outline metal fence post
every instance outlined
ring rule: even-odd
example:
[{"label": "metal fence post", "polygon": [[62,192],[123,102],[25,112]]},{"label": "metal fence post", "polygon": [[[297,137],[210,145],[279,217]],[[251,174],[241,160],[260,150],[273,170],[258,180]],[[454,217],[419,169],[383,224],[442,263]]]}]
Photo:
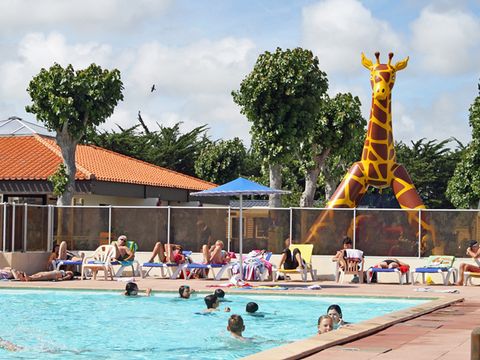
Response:
[{"label": "metal fence post", "polygon": [[6,231],[7,211],[7,205],[5,202],[3,205],[3,232],[2,230],[3,236],[2,240],[3,246],[3,252],[7,251],[6,250]]},{"label": "metal fence post", "polygon": [[112,205],[109,205],[108,222],[108,241],[110,245],[111,243],[112,225]]},{"label": "metal fence post", "polygon": [[15,207],[15,203],[12,203],[12,229],[11,250],[12,254],[14,252],[15,246],[14,248],[15,242],[15,212],[16,208]]},{"label": "metal fence post", "polygon": [[471,360],[476,360],[480,359],[480,327],[474,328],[471,334]]},{"label": "metal fence post", "polygon": [[167,244],[170,244],[170,236],[171,218],[171,208],[169,205],[167,208]]},{"label": "metal fence post", "polygon": [[419,209],[418,212],[419,212],[418,215],[418,258],[422,257],[421,256],[421,217],[422,213],[420,212],[423,210]]},{"label": "metal fence post", "polygon": [[24,203],[24,207],[23,230],[23,252],[27,252],[27,224],[28,210],[28,204],[26,203]]},{"label": "metal fence post", "polygon": [[356,249],[356,208],[353,208],[353,248]]},{"label": "metal fence post", "polygon": [[228,219],[227,224],[228,228],[227,233],[227,242],[228,240],[227,251],[230,252],[231,250],[231,206],[229,206],[228,209]]},{"label": "metal fence post", "polygon": [[53,241],[53,205],[48,205],[47,210],[47,250],[49,253],[52,249]]},{"label": "metal fence post", "polygon": [[292,207],[290,207],[289,216],[289,231],[290,245],[292,244],[293,234],[293,211]]}]

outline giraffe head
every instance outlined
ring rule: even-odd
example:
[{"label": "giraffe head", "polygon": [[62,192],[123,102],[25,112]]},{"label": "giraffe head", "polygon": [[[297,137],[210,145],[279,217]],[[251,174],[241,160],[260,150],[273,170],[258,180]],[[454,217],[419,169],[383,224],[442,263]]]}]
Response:
[{"label": "giraffe head", "polygon": [[394,85],[396,76],[396,72],[405,68],[406,68],[409,58],[408,57],[403,60],[398,62],[394,65],[390,64],[393,57],[393,53],[389,53],[389,59],[387,64],[380,64],[380,52],[375,52],[376,62],[375,64],[362,53],[362,62],[363,66],[370,70],[371,76],[371,84],[373,91],[373,98],[380,100],[384,100],[388,98]]}]

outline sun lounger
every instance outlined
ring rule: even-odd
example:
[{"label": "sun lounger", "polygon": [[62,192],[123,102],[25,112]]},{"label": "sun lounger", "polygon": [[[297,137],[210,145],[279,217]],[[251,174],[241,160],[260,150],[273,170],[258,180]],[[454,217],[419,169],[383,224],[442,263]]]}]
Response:
[{"label": "sun lounger", "polygon": [[443,284],[448,286],[450,276],[453,275],[453,280],[455,283],[457,276],[457,269],[453,268],[453,264],[455,260],[455,256],[433,255],[428,258],[427,263],[424,267],[420,267],[415,269],[412,273],[412,285],[414,284],[416,279],[415,274],[422,274],[422,282],[425,283],[425,274],[441,274],[443,279]]},{"label": "sun lounger", "polygon": [[[134,259],[130,260],[124,261],[112,261],[111,264],[112,266],[119,265],[121,266],[115,274],[115,277],[121,277],[123,273],[123,272],[127,267],[131,267],[132,273],[132,275],[139,274],[143,279],[143,274],[142,267],[138,261]],[[135,254],[138,249],[138,244],[134,241],[127,241],[126,246]]]},{"label": "sun lounger", "polygon": [[[159,268],[161,271],[161,277],[166,277],[165,270],[169,273],[169,279],[177,279],[183,268],[187,263],[183,264],[169,263],[145,262],[147,263],[143,263],[142,268],[149,268],[147,272],[145,273],[145,277],[149,275],[150,271],[154,268]],[[186,258],[192,254],[192,251],[183,251],[182,253]]]},{"label": "sun lounger", "polygon": [[92,270],[94,279],[96,279],[96,275],[98,271],[104,271],[105,276],[105,280],[108,280],[108,275],[113,281],[113,268],[111,264],[111,260],[115,254],[115,249],[113,245],[100,245],[91,256],[87,256],[83,259],[81,275],[81,279],[84,280],[85,271],[88,269]]},{"label": "sun lounger", "polygon": [[[272,256],[272,252],[265,252],[264,254],[259,250],[254,250],[254,255],[249,256],[248,254],[244,256],[243,261],[243,265],[244,279],[251,279],[253,274],[250,272],[256,271],[255,267],[255,263],[251,264],[248,263],[248,259],[255,258],[259,259],[256,261],[266,261],[270,265],[263,264],[263,268],[259,274],[260,281],[268,280],[270,272],[273,276],[273,267],[269,262]],[[230,273],[227,278],[231,278],[234,274],[234,272],[239,273],[239,263],[238,259],[232,261],[221,268],[215,277],[215,280],[220,280],[225,271],[231,272]]]},{"label": "sun lounger", "polygon": [[399,283],[402,285],[408,283],[409,279],[409,267],[397,268],[388,269],[382,268],[372,267],[367,270],[367,283],[371,283],[372,276],[376,273],[378,277],[378,273],[395,273],[398,275],[399,279]]},{"label": "sun lounger", "polygon": [[[220,277],[231,265],[230,263],[224,264],[210,264],[193,263],[184,265],[181,270],[183,273],[185,279],[190,279],[195,271],[191,270],[201,270],[203,277],[207,278],[207,271],[211,270],[215,280],[218,280],[222,277]],[[216,274],[217,269],[218,273]],[[189,273],[186,272],[189,271]]]},{"label": "sun lounger", "polygon": [[279,274],[281,273],[285,274],[300,273],[302,280],[306,282],[308,274],[309,272],[311,276],[313,282],[317,279],[311,263],[312,259],[313,248],[313,244],[292,244],[289,248],[293,254],[293,250],[296,249],[300,250],[301,256],[305,263],[302,269],[276,269],[272,270],[273,278],[275,282]]}]

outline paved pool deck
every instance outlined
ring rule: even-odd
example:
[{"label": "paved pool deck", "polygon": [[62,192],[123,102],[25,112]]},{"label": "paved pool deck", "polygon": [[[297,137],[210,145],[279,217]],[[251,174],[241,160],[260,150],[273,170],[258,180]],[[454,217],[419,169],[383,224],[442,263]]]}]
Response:
[{"label": "paved pool deck", "polygon": [[[222,288],[227,292],[255,292],[279,294],[306,294],[324,296],[380,296],[418,298],[431,298],[432,301],[415,309],[387,315],[326,334],[317,336],[250,356],[251,359],[295,359],[299,358],[332,360],[353,358],[357,360],[370,359],[404,359],[410,357],[416,360],[438,359],[444,360],[453,359],[457,360],[470,359],[470,336],[472,330],[480,325],[480,287],[470,286],[412,285],[384,284],[338,284],[330,281],[312,282],[302,282],[290,281],[273,283],[272,282],[254,283],[254,285],[305,286],[316,284],[321,286],[322,290],[240,290],[233,288]],[[28,282],[8,281],[0,282],[0,287],[74,289],[124,290],[125,281],[85,280],[75,280],[63,282]],[[136,279],[140,289],[151,288],[155,291],[168,291],[177,292],[179,286],[186,283],[199,292],[211,292],[214,286],[227,283],[227,281],[201,280],[173,280],[152,278]],[[429,288],[427,292],[414,291],[419,288]],[[458,293],[445,293],[446,290],[458,290]],[[322,314],[311,315],[316,318]]]}]

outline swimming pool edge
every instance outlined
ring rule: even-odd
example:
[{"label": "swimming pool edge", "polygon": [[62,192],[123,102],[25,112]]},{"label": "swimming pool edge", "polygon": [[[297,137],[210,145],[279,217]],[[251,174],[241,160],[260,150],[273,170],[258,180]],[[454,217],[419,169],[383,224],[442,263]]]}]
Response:
[{"label": "swimming pool edge", "polygon": [[301,359],[319,352],[328,348],[353,341],[369,336],[396,324],[410,320],[449,306],[456,303],[464,301],[464,297],[458,296],[457,297],[441,298],[419,305],[388,314],[355,324],[321,335],[316,335],[306,339],[297,341],[250,355],[242,359],[249,360],[282,359],[288,360]]}]

